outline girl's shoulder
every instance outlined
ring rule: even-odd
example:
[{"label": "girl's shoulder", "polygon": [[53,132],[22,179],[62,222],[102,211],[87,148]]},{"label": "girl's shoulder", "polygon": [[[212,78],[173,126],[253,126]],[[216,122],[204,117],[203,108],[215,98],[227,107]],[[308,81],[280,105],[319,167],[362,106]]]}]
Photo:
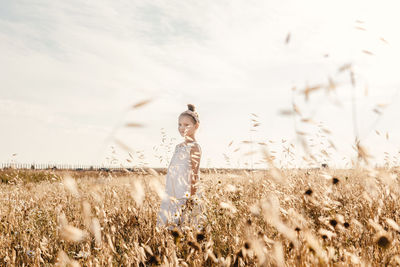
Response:
[{"label": "girl's shoulder", "polygon": [[192,144],[191,142],[191,150],[193,150],[201,152],[201,148],[199,144],[197,142],[193,142]]}]

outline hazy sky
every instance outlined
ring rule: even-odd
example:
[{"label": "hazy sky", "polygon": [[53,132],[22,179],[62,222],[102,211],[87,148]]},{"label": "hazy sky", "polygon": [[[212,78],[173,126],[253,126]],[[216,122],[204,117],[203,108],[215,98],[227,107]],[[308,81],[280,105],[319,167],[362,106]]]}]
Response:
[{"label": "hazy sky", "polygon": [[[240,143],[243,139],[267,142],[278,158],[284,157],[282,145],[287,146],[292,143],[296,150],[296,159],[290,162],[300,165],[303,151],[296,137],[294,125],[311,136],[305,136],[314,150],[325,146],[330,138],[338,150],[326,149],[333,156],[329,163],[340,166],[354,156],[353,139],[352,95],[355,91],[358,130],[363,144],[381,163],[387,151],[391,157],[397,155],[400,149],[399,102],[400,79],[398,73],[400,66],[400,46],[398,1],[323,1],[319,0],[243,1],[232,0],[174,1],[108,1],[0,0],[0,82],[0,161],[71,163],[95,164],[108,162],[107,158],[114,156],[126,165],[127,153],[112,140],[116,138],[132,148],[133,163],[144,162],[153,167],[166,166],[173,150],[166,150],[166,144],[173,148],[182,140],[177,130],[177,118],[190,102],[197,106],[201,122],[197,137],[203,152],[201,167],[228,167],[225,157],[231,158],[231,167],[244,167],[246,163],[258,167],[259,154],[245,155],[250,150],[258,150],[259,146]],[[279,111],[292,108],[293,99],[303,117],[310,117],[332,132],[316,140],[317,129],[301,122],[301,117],[281,116]],[[310,93],[308,103],[301,92],[308,85],[328,84],[328,76],[337,84],[336,89],[327,94],[325,89]],[[356,85],[351,87],[349,71],[338,72],[339,67],[352,63]],[[147,105],[132,111],[131,105],[147,99],[154,99]],[[124,128],[124,124],[130,122],[145,124],[143,128]],[[255,131],[250,131],[254,112],[260,124]],[[378,106],[382,116],[372,110]],[[144,160],[138,159],[141,150],[144,154]],[[164,130],[167,139],[162,142]],[[110,146],[116,147],[114,155]]]}]

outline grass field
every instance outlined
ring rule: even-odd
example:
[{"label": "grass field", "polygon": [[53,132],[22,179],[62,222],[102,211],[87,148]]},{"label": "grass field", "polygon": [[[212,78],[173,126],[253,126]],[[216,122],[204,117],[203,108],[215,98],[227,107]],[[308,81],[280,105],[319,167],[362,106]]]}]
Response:
[{"label": "grass field", "polygon": [[51,266],[56,263],[61,266],[147,266],[151,265],[190,266],[355,266],[400,265],[399,226],[399,184],[397,169],[363,170],[326,170],[284,170],[272,172],[203,173],[201,177],[204,190],[204,198],[202,202],[204,226],[187,225],[172,231],[156,227],[156,219],[164,175],[151,174],[116,176],[112,174],[95,175],[88,174],[42,172],[47,178],[41,181],[23,181],[36,173],[24,174],[20,171],[17,179],[10,174],[9,180],[0,184],[0,198],[1,221],[0,252],[2,265],[15,266]]}]

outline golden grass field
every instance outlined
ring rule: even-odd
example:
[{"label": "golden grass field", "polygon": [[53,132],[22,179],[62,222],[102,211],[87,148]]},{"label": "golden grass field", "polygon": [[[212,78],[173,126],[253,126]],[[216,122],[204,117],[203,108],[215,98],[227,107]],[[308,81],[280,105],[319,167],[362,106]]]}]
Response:
[{"label": "golden grass field", "polygon": [[[400,266],[399,224],[400,216],[398,169],[362,169],[344,170],[314,169],[310,170],[280,170],[276,172],[252,172],[220,173],[204,169],[200,176],[204,191],[204,198],[201,204],[204,209],[204,228],[200,229],[191,224],[169,232],[166,228],[156,228],[156,218],[160,201],[158,194],[162,185],[164,177],[153,172],[146,174],[103,174],[97,175],[68,172],[34,171],[1,171],[1,177],[8,175],[9,180],[0,184],[0,231],[0,261],[2,266],[111,266],[339,266]],[[26,179],[40,172],[44,181],[30,181]]]}]

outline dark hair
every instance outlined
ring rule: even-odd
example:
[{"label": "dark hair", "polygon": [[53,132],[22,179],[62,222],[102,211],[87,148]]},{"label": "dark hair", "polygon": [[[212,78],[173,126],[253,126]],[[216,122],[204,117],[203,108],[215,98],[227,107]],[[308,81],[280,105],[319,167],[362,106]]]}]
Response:
[{"label": "dark hair", "polygon": [[185,115],[186,115],[192,118],[192,119],[195,124],[200,122],[199,119],[199,117],[196,111],[195,110],[195,106],[192,104],[187,104],[188,109],[180,114],[180,116]]}]

